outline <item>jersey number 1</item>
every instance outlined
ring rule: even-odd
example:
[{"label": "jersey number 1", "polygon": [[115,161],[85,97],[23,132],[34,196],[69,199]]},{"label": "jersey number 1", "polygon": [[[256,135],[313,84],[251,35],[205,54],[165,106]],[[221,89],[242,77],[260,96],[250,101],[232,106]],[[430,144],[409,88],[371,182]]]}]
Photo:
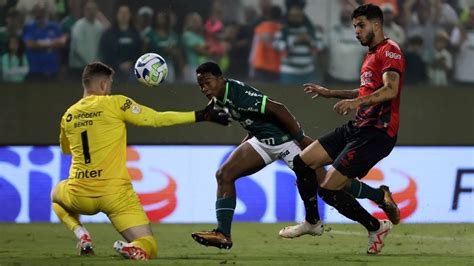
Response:
[{"label": "jersey number 1", "polygon": [[88,139],[87,130],[81,133],[81,137],[82,141],[83,152],[85,164],[87,164],[91,163],[91,159],[89,149]]}]

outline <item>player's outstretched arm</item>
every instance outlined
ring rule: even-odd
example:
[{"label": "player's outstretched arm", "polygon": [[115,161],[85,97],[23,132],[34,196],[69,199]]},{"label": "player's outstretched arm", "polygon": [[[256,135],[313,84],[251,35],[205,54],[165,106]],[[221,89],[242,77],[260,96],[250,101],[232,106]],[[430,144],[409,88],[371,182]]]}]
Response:
[{"label": "player's outstretched arm", "polygon": [[371,105],[373,104],[391,100],[397,97],[398,93],[399,83],[400,76],[398,72],[392,71],[387,71],[382,75],[383,81],[383,86],[379,89],[368,95],[348,100],[344,100],[340,101],[335,104],[334,109],[338,114],[345,115],[350,111],[355,109],[361,105]]},{"label": "player's outstretched arm", "polygon": [[151,108],[141,105],[131,99],[123,97],[122,101],[125,101],[120,107],[124,116],[124,120],[135,125],[139,126],[162,127],[206,121],[213,122],[224,125],[228,125],[230,122],[230,116],[226,110],[214,108],[215,106],[214,102],[209,103],[203,110],[192,112],[178,112],[172,111],[160,112],[156,111]]},{"label": "player's outstretched arm", "polygon": [[319,96],[326,98],[352,99],[358,97],[358,93],[359,89],[349,90],[331,90],[319,85],[311,83],[307,83],[302,86],[304,86],[304,90],[307,94],[311,94],[313,99]]}]

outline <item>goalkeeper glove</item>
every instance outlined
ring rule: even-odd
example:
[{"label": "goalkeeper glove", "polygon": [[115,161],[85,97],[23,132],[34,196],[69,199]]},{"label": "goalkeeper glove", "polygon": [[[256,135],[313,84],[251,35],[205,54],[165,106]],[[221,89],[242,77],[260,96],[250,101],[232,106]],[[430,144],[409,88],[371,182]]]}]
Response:
[{"label": "goalkeeper glove", "polygon": [[225,108],[220,108],[220,107],[216,105],[216,101],[214,97],[204,109],[199,111],[195,111],[195,120],[196,122],[207,121],[217,123],[223,125],[229,125],[231,121],[230,119],[230,115],[227,109]]}]

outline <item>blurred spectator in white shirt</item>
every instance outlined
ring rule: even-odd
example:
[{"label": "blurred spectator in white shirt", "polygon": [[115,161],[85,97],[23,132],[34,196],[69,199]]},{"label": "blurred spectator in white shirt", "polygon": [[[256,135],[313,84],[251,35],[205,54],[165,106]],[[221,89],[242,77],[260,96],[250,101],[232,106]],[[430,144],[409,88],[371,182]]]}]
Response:
[{"label": "blurred spectator in white shirt", "polygon": [[455,48],[456,52],[455,56],[456,62],[454,69],[454,79],[456,82],[467,83],[474,83],[474,73],[473,69],[474,55],[474,5],[472,5],[469,10],[469,16],[466,22],[457,27],[452,31],[451,38],[451,45]]},{"label": "blurred spectator in white shirt", "polygon": [[455,10],[450,4],[446,3],[446,0],[432,0],[432,3],[431,3],[433,11],[433,15],[440,26],[444,28],[445,31],[450,32],[453,28],[453,27],[459,23],[459,17]]},{"label": "blurred spectator in white shirt", "polygon": [[407,38],[411,38],[416,36],[420,36],[423,40],[423,59],[427,62],[431,59],[434,53],[434,46],[433,46],[436,33],[441,28],[434,15],[430,0],[406,0],[404,6],[404,24],[406,36]]},{"label": "blurred spectator in white shirt", "polygon": [[99,11],[96,2],[92,1],[87,1],[84,6],[84,17],[77,21],[72,28],[71,33],[71,42],[69,56],[69,66],[78,71],[82,71],[83,67],[89,63],[100,59],[99,50],[100,40],[105,27],[102,22],[97,19],[97,15]]},{"label": "blurred spectator in white shirt", "polygon": [[341,7],[340,16],[340,23],[334,26],[329,33],[329,63],[328,72],[330,81],[338,83],[345,82],[354,82],[360,79],[360,67],[361,67],[364,55],[367,51],[355,37],[352,22],[352,7],[346,5]]},{"label": "blurred spectator in white shirt", "polygon": [[385,35],[396,42],[401,46],[403,46],[405,42],[405,33],[402,27],[395,22],[394,9],[393,5],[390,3],[386,3],[382,4],[381,9],[383,11],[384,25],[384,31]]},{"label": "blurred spectator in white shirt", "polygon": [[441,30],[435,35],[434,52],[433,56],[429,62],[428,69],[428,75],[429,83],[436,86],[445,86],[449,84],[448,79],[448,75],[453,67],[453,63],[452,56],[447,49],[449,42],[449,35],[443,30]]},{"label": "blurred spectator in white shirt", "polygon": [[1,66],[3,81],[12,82],[22,82],[25,78],[29,71],[29,66],[27,58],[24,52],[26,47],[20,37],[14,36],[9,36],[7,43],[7,52],[0,56]]}]

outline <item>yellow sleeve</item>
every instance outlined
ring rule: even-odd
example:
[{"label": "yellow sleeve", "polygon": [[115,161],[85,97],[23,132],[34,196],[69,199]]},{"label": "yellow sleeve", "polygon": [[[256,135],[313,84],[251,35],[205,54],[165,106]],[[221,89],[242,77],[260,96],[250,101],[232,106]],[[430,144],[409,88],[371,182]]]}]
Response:
[{"label": "yellow sleeve", "polygon": [[117,96],[119,111],[122,115],[123,120],[132,124],[139,126],[162,127],[184,124],[195,123],[195,112],[175,112],[171,111],[163,112],[158,112],[148,107],[141,105],[137,103],[133,100],[124,96],[119,95],[121,96]]},{"label": "yellow sleeve", "polygon": [[64,126],[64,120],[62,117],[61,121],[60,130],[60,134],[59,141],[61,149],[64,154],[71,154],[70,145],[69,141],[66,136]]}]

